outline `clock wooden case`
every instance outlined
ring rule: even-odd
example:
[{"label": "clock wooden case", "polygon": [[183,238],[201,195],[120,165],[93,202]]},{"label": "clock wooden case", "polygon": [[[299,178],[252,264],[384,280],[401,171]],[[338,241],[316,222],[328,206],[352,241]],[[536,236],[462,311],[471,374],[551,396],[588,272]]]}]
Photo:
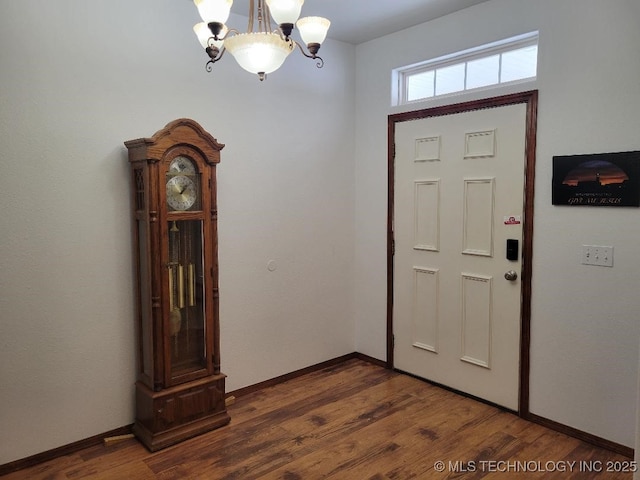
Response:
[{"label": "clock wooden case", "polygon": [[135,258],[137,294],[138,375],[136,385],[136,416],[133,432],[149,450],[155,451],[226,424],[230,421],[225,405],[225,375],[220,372],[220,345],[217,244],[216,166],[220,160],[220,150],[225,147],[193,120],[180,118],[170,123],[150,137],[126,141],[132,177]]}]

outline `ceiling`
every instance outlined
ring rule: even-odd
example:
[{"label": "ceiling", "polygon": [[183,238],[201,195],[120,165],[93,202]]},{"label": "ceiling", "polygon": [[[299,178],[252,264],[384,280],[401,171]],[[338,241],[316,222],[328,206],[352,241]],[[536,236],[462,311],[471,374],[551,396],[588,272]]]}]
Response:
[{"label": "ceiling", "polygon": [[[488,0],[306,0],[302,8],[302,16],[322,16],[328,18],[331,22],[328,37],[352,44],[359,44],[454,12]],[[247,17],[249,12],[249,0],[235,0],[232,7],[232,12]],[[245,26],[235,25],[236,28]]]}]

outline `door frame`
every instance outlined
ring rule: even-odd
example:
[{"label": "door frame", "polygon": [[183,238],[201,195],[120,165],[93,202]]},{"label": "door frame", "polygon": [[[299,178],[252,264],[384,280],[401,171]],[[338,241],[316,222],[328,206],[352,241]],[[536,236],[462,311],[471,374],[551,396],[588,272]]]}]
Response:
[{"label": "door frame", "polygon": [[524,218],[523,222],[521,320],[519,390],[518,413],[522,418],[529,414],[530,333],[531,289],[533,240],[534,189],[535,173],[538,90],[524,92],[454,104],[388,115],[388,205],[387,234],[387,368],[394,369],[393,303],[394,295],[394,260],[395,246],[393,226],[394,222],[395,164],[395,124],[401,122],[448,115],[517,104],[526,104],[525,135]]}]

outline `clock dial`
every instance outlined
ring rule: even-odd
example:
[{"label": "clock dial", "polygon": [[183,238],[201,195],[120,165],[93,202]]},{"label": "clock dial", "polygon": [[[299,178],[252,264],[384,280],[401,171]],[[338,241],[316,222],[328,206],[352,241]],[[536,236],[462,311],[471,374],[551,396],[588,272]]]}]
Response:
[{"label": "clock dial", "polygon": [[182,156],[178,156],[172,160],[169,166],[169,173],[179,173],[190,174],[192,175],[196,173],[196,169],[194,164],[189,158]]},{"label": "clock dial", "polygon": [[182,175],[176,175],[169,179],[166,184],[166,193],[168,205],[175,210],[187,210],[193,206],[197,198],[197,190],[195,182],[189,177]]}]

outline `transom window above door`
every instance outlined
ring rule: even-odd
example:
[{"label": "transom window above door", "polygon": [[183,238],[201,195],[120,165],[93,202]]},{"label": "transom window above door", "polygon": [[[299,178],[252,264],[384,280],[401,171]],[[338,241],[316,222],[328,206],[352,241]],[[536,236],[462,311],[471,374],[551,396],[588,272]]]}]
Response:
[{"label": "transom window above door", "polygon": [[402,105],[466,91],[535,80],[537,73],[538,31],[536,31],[432,59],[422,62],[394,69],[392,73],[393,88],[393,106]]}]

